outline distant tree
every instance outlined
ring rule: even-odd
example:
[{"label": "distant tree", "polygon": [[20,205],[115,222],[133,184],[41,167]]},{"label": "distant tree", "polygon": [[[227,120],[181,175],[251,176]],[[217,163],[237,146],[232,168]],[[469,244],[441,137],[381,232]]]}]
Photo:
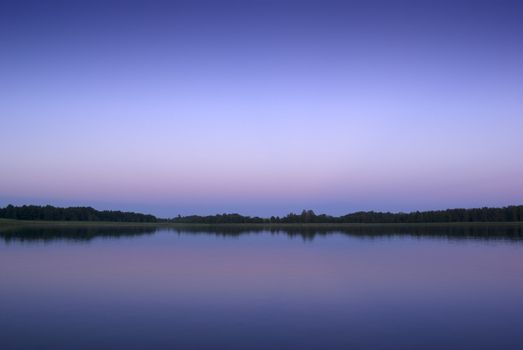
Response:
[{"label": "distant tree", "polygon": [[44,206],[25,205],[17,207],[9,205],[0,210],[0,218],[4,218],[24,220],[41,220],[64,221],[104,221],[127,222],[154,222],[158,220],[155,216],[131,212],[111,211],[99,211],[89,207],[77,207],[61,208],[48,205]]},{"label": "distant tree", "polygon": [[450,209],[446,210],[404,213],[377,212],[371,211],[366,212],[360,211],[337,217],[330,216],[323,214],[317,215],[311,210],[303,210],[300,215],[290,213],[284,217],[275,217],[265,218],[245,216],[236,213],[201,216],[196,215],[184,216],[179,215],[172,219],[159,219],[154,216],[132,212],[112,211],[99,211],[91,207],[76,207],[62,208],[50,206],[36,206],[30,205],[16,206],[10,205],[0,209],[0,218],[27,220],[85,221],[145,222],[167,221],[177,223],[222,224],[265,223],[411,223],[432,222],[436,223],[449,222],[480,222],[523,221],[523,206],[513,206],[497,208]]}]

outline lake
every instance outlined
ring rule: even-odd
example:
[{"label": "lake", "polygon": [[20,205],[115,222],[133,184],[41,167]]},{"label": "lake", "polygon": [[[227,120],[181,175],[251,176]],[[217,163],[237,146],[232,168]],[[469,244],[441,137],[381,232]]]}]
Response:
[{"label": "lake", "polygon": [[0,232],[0,349],[150,349],[154,348],[237,349],[523,349],[523,230],[519,225],[425,226],[414,225],[405,227],[301,228],[275,229],[240,227],[205,228],[101,227],[35,227],[6,229]]}]

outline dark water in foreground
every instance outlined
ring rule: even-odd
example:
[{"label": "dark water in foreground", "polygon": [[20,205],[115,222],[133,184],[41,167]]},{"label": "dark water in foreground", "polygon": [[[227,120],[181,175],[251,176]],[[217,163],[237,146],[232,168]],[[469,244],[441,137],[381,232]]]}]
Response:
[{"label": "dark water in foreground", "polygon": [[236,349],[523,349],[523,243],[520,227],[488,228],[478,226],[466,228],[398,228],[330,230],[253,231],[221,229],[217,231],[113,228],[85,229],[35,228],[0,233],[0,349],[30,349],[116,348],[139,349],[163,348]]}]

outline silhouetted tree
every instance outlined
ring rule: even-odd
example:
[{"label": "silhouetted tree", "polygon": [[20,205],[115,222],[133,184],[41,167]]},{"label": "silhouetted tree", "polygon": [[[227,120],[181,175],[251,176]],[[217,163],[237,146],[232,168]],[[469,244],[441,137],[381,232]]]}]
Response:
[{"label": "silhouetted tree", "polygon": [[0,218],[16,219],[21,220],[38,220],[61,221],[103,221],[126,222],[157,222],[156,216],[131,212],[113,211],[99,211],[91,207],[74,207],[64,208],[54,207],[49,205],[45,206],[41,206],[27,205],[16,207],[11,204],[4,208],[0,208]]}]

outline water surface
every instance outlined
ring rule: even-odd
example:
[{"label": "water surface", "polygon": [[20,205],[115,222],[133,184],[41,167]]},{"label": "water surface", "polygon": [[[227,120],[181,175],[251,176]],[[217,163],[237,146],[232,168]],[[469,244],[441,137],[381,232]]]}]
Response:
[{"label": "water surface", "polygon": [[504,227],[480,226],[378,227],[322,230],[298,228],[274,230],[241,228],[193,229],[91,227],[87,228],[39,227],[6,230],[0,233],[0,345],[2,349],[118,348],[141,349],[157,348],[240,349],[376,349],[464,349],[523,349],[523,246],[521,226]]}]

